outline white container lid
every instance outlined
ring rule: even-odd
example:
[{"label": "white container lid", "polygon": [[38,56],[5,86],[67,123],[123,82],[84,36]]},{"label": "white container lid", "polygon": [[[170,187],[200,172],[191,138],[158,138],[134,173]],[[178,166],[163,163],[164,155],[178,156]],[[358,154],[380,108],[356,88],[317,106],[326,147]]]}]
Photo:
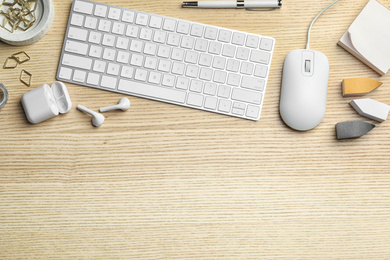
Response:
[{"label": "white container lid", "polygon": [[72,107],[72,103],[68,92],[66,87],[64,83],[57,81],[51,85],[51,87],[55,102],[56,102],[59,113],[63,114],[68,112]]}]

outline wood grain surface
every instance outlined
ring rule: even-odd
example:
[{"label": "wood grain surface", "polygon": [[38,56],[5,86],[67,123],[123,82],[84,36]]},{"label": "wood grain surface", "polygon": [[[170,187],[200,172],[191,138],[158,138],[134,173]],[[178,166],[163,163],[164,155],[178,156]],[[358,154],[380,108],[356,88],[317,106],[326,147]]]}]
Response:
[{"label": "wood grain surface", "polygon": [[[291,130],[281,120],[278,110],[283,60],[292,49],[305,48],[308,25],[317,13],[329,4],[331,0],[286,0],[280,10],[265,12],[252,12],[241,10],[208,10],[182,9],[179,0],[104,0],[109,4],[275,37],[276,45],[261,118],[258,123],[130,96],[132,107],[126,112],[107,112],[104,124],[98,128],[92,127],[89,116],[76,110],[77,103],[93,109],[116,103],[122,95],[67,83],[73,106],[70,112],[36,125],[27,122],[20,101],[22,95],[30,89],[19,82],[20,70],[25,69],[33,74],[32,88],[54,81],[70,8],[71,0],[55,0],[55,20],[48,34],[40,41],[30,46],[15,47],[0,43],[0,64],[13,53],[25,50],[32,60],[13,70],[0,69],[0,81],[8,88],[10,99],[4,108],[0,109],[0,259],[390,259],[390,122],[384,121],[368,134],[357,140],[336,141],[335,124],[342,121],[361,120],[373,122],[358,115],[349,104],[352,98],[342,97],[341,82],[344,78],[369,77],[382,81],[384,85],[365,96],[390,105],[390,75],[380,76],[336,44],[368,0],[340,1],[321,16],[313,27],[310,47],[326,54],[330,62],[330,73],[326,115],[321,125],[311,131],[302,133]],[[390,0],[380,0],[386,7],[390,8]]]}]

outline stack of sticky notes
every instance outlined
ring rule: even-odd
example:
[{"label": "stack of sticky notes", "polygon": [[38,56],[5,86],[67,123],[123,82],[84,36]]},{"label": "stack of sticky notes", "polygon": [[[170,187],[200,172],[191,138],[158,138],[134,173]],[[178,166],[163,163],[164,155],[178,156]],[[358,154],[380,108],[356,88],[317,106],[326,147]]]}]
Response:
[{"label": "stack of sticky notes", "polygon": [[390,10],[377,1],[375,0],[370,0],[338,42],[338,44],[344,48],[356,57],[381,75],[386,74],[390,68]]}]

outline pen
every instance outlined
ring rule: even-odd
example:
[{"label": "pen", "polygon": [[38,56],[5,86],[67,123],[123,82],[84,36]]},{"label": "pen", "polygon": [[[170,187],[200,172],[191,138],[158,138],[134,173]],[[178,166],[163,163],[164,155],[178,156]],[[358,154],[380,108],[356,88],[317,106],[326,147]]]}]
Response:
[{"label": "pen", "polygon": [[249,10],[259,8],[280,8],[282,5],[282,0],[253,0],[247,1],[239,0],[237,1],[201,1],[183,2],[183,3],[182,7],[186,7],[207,8],[245,8]]}]

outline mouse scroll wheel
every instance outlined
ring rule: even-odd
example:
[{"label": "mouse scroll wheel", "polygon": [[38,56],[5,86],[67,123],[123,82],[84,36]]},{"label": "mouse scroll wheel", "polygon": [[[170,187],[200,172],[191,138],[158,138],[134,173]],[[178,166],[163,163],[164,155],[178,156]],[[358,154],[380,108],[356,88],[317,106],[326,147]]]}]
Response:
[{"label": "mouse scroll wheel", "polygon": [[311,71],[311,61],[309,60],[305,60],[305,72],[310,73]]}]

